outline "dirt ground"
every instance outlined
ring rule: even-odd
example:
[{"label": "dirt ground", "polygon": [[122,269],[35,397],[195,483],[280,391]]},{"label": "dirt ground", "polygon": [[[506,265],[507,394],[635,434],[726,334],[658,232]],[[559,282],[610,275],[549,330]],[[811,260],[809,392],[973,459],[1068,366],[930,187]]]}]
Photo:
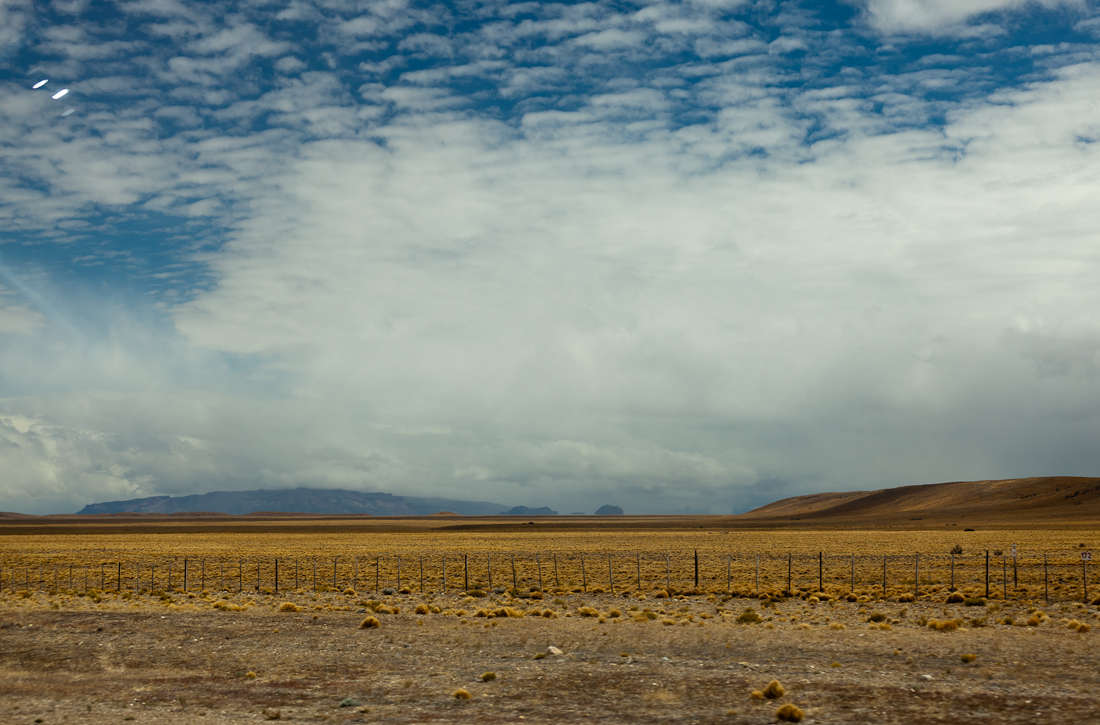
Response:
[{"label": "dirt ground", "polygon": [[[771,603],[713,595],[662,598],[546,592],[542,601],[496,593],[482,597],[393,595],[374,597],[300,591],[296,593],[93,594],[89,597],[56,591],[0,594],[0,723],[247,722],[280,720],[341,723],[591,722],[596,723],[772,723],[781,704],[793,703],[811,723],[1090,723],[1100,719],[1100,672],[1096,669],[1096,636],[1081,625],[1099,625],[1097,611],[1077,604],[965,606],[961,604],[785,600]],[[775,679],[787,693],[774,701],[750,696]],[[378,628],[359,628],[368,615],[378,618]],[[742,624],[746,610],[751,608],[761,621]],[[287,600],[302,611],[279,611]],[[470,699],[454,697],[461,688]]]}]

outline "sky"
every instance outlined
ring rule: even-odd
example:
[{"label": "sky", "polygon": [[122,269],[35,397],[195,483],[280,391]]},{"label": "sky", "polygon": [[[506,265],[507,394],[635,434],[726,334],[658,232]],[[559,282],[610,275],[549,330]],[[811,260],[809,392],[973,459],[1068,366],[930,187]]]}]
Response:
[{"label": "sky", "polygon": [[1095,1],[962,0],[473,2],[249,0],[0,0],[0,511],[70,513],[91,502],[225,490],[311,486],[488,501],[589,513],[608,503],[632,513],[738,513],[790,495],[949,481],[1100,473],[1100,5]]}]

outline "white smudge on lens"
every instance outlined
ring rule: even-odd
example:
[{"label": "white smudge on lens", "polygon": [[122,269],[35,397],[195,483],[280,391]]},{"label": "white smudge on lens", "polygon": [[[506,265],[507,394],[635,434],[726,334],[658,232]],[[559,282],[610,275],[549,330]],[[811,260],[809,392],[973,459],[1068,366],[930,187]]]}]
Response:
[{"label": "white smudge on lens", "polygon": [[71,108],[60,114],[61,117],[65,117],[75,112],[75,108]]},{"label": "white smudge on lens", "polygon": [[48,79],[43,79],[36,83],[31,87],[34,89],[38,89],[48,83]]},{"label": "white smudge on lens", "polygon": [[53,95],[52,98],[56,100],[66,95],[69,91],[69,89],[63,89]]}]

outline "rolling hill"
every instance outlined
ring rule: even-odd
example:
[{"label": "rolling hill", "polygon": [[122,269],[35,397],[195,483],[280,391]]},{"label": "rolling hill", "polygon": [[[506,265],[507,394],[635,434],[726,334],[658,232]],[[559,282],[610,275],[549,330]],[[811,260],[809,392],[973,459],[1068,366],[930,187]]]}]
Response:
[{"label": "rolling hill", "polygon": [[773,521],[799,521],[826,524],[891,523],[918,520],[949,520],[1018,521],[1100,517],[1100,478],[1058,477],[954,482],[908,486],[868,491],[819,493],[783,499],[731,518],[736,520]]}]

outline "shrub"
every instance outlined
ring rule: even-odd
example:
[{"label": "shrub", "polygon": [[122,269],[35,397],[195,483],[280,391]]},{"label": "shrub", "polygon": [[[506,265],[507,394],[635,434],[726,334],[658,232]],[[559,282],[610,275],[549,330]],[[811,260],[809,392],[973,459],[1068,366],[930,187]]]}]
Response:
[{"label": "shrub", "polygon": [[867,621],[876,623],[885,621],[887,618],[885,614],[879,612],[875,612],[868,616]]},{"label": "shrub", "polygon": [[278,611],[283,612],[299,612],[301,611],[300,607],[292,602],[287,601],[283,603],[279,606]]},{"label": "shrub", "polygon": [[785,694],[785,689],[781,683],[777,680],[772,680],[764,689],[762,692],[763,696],[767,699],[777,699],[782,698]]},{"label": "shrub", "polygon": [[750,698],[757,700],[763,700],[764,698],[763,692],[760,690],[753,690],[750,694]]},{"label": "shrub", "polygon": [[959,592],[953,592],[946,598],[945,603],[948,604],[952,604],[963,603],[966,599],[964,595]]},{"label": "shrub", "polygon": [[755,624],[760,622],[761,620],[760,616],[751,608],[747,608],[736,620],[738,624]]},{"label": "shrub", "polygon": [[928,628],[929,628],[939,631],[956,631],[958,628],[958,623],[953,620],[947,620],[943,621],[934,619],[928,622]]},{"label": "shrub", "polygon": [[344,596],[349,596],[353,597],[357,595],[356,594],[355,590],[349,587],[343,591]]},{"label": "shrub", "polygon": [[971,654],[962,654],[960,657],[961,663],[968,664],[973,662],[977,659],[977,655]]},{"label": "shrub", "polygon": [[661,590],[656,593],[654,597],[659,599],[668,598],[669,594],[666,590]]},{"label": "shrub", "polygon": [[422,603],[417,605],[414,612],[418,615],[426,615],[430,613],[429,607],[426,604]]},{"label": "shrub", "polygon": [[608,613],[608,617],[613,618],[617,618],[622,616],[620,610],[616,609],[611,609]]},{"label": "shrub", "polygon": [[1086,623],[1080,623],[1076,629],[1077,633],[1087,633],[1091,631],[1090,625]]},{"label": "shrub", "polygon": [[591,606],[585,606],[581,607],[577,610],[579,615],[583,617],[599,617],[599,612]]},{"label": "shrub", "polygon": [[399,591],[398,593],[403,595],[407,595],[412,594],[412,590],[410,588],[406,587],[402,587]]},{"label": "shrub", "polygon": [[495,680],[498,676],[493,672],[485,672],[481,677],[482,682],[489,682]]},{"label": "shrub", "polygon": [[472,698],[472,696],[470,692],[463,688],[460,688],[453,692],[453,697],[457,699],[464,700],[468,700]]},{"label": "shrub", "polygon": [[483,590],[474,588],[476,589],[469,590],[466,592],[466,596],[479,598],[487,596],[486,592]]},{"label": "shrub", "polygon": [[914,602],[916,599],[915,595],[911,593],[907,593],[899,596],[898,601],[901,603],[905,603]]},{"label": "shrub", "polygon": [[792,704],[788,703],[781,706],[775,713],[778,720],[786,722],[798,723],[803,719],[804,715],[803,711],[798,707]]},{"label": "shrub", "polygon": [[969,597],[964,600],[964,606],[987,606],[987,602],[984,598],[980,597]]},{"label": "shrub", "polygon": [[360,629],[375,628],[380,628],[380,622],[377,618],[372,616],[368,616],[360,623],[359,627]]}]

